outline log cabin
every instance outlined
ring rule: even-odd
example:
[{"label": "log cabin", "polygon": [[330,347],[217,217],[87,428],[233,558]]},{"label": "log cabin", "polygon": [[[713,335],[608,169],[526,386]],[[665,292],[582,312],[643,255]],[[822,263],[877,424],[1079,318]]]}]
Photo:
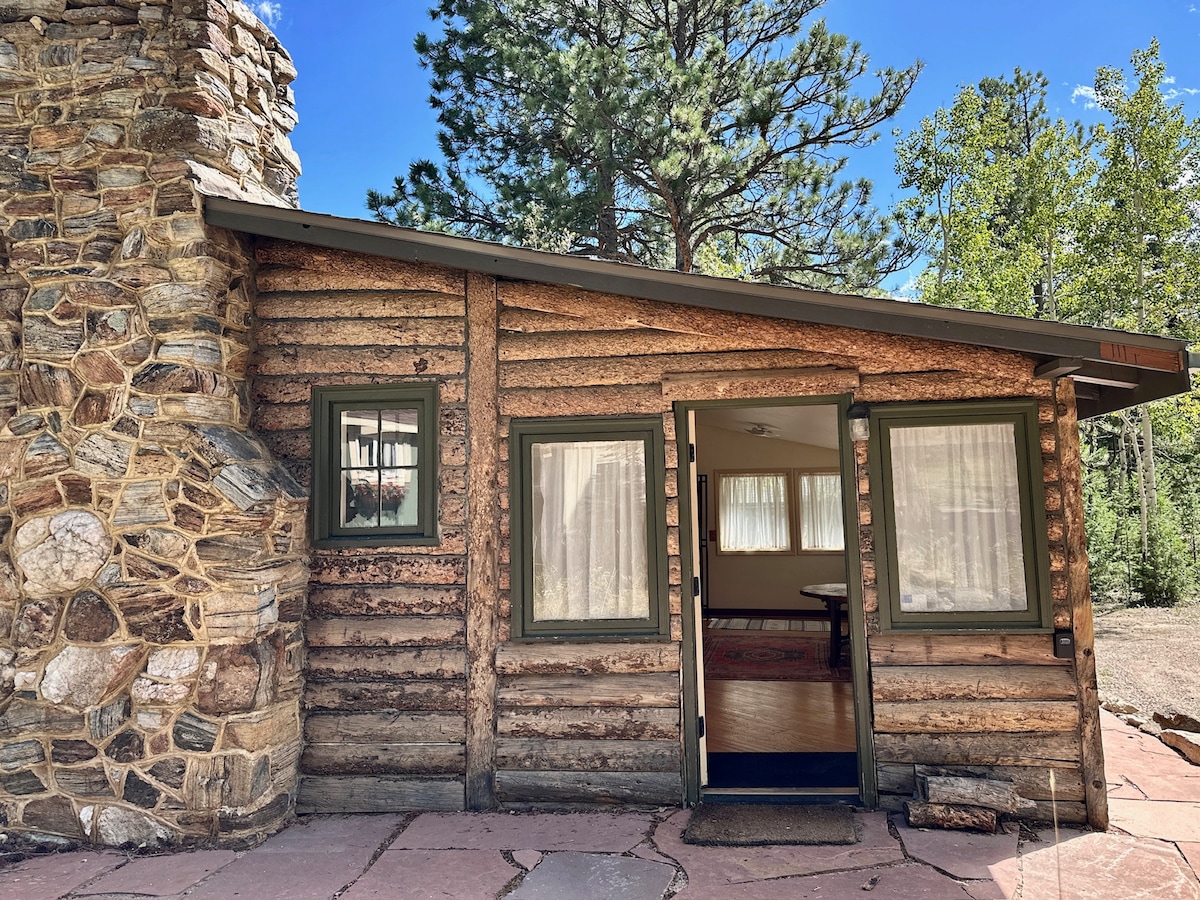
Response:
[{"label": "log cabin", "polygon": [[1078,420],[1189,390],[1194,357],[1179,340],[864,297],[719,279],[546,253],[296,210],[291,60],[242,0],[164,6],[100,0],[84,11],[51,2],[17,5],[0,17],[3,355],[0,370],[0,824],[42,843],[154,844],[257,841],[296,813],[692,804],[706,797],[814,798],[896,809],[922,778],[971,774],[1010,784],[1030,817],[1107,825],[1085,536]]}]

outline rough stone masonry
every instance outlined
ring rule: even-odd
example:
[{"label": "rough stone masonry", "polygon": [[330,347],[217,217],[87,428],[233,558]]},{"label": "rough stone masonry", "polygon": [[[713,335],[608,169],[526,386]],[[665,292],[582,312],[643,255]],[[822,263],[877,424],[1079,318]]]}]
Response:
[{"label": "rough stone masonry", "polygon": [[285,50],[240,0],[0,0],[0,612],[0,829],[50,845],[83,839],[106,845],[248,841],[279,826],[292,810],[300,741],[298,701],[305,583],[306,495],[247,428],[251,260],[239,238],[203,224],[201,193],[294,207],[299,163],[286,137],[296,122],[290,83],[296,73]]}]

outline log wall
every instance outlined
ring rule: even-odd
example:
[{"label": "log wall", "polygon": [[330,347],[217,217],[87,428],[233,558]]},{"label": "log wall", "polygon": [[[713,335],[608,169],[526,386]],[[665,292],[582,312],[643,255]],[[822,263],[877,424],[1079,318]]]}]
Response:
[{"label": "log wall", "polygon": [[[682,665],[683,635],[677,457],[673,404],[678,401],[850,394],[871,403],[1032,397],[1039,405],[1055,625],[1076,625],[1064,503],[1062,437],[1074,427],[1073,400],[1053,397],[1051,383],[1034,379],[1032,360],[1000,351],[652,302],[558,286],[504,281],[272,241],[260,242],[253,424],[301,482],[309,483],[308,393],[313,384],[372,383],[437,378],[442,402],[439,516],[442,540],[438,547],[315,551],[308,615],[308,658],[301,809],[334,811],[621,803],[674,804],[683,799]],[[666,436],[670,633],[666,641],[511,641],[508,432],[513,417],[661,415]],[[1063,821],[1085,820],[1087,698],[1072,662],[1054,659],[1049,634],[903,635],[880,633],[867,445],[855,446],[865,622],[872,671],[873,725],[882,803],[893,807],[911,793],[918,766],[1012,780],[1047,816],[1053,800]],[[484,336],[497,323],[495,342]]]},{"label": "log wall", "polygon": [[306,624],[307,647],[304,736],[298,811],[367,812],[412,808],[463,809],[466,765],[466,423],[465,272],[419,266],[265,240],[257,246],[259,296],[255,311],[256,354],[253,363],[253,426],[302,484],[311,482],[310,387],[438,380],[440,405],[438,518],[441,543],[433,547],[314,549]]}]

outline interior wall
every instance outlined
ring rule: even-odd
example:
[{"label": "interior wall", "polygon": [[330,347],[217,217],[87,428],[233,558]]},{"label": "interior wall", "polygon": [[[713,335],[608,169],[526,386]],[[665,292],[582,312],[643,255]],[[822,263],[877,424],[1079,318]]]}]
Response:
[{"label": "interior wall", "polygon": [[[846,581],[845,554],[763,555],[743,556],[717,554],[715,540],[709,540],[709,581],[705,587],[708,605],[712,607],[744,609],[757,608],[825,611],[821,601],[800,596],[797,589],[803,584]],[[701,410],[697,415],[696,440],[698,473],[708,475],[708,501],[710,538],[714,536],[717,514],[716,483],[712,473],[717,470],[782,467],[787,468],[838,468],[841,461],[837,450],[703,425]]]}]

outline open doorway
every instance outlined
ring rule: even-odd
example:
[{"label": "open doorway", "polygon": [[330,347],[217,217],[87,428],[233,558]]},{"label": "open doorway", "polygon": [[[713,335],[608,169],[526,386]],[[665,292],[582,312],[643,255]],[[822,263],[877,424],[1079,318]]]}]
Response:
[{"label": "open doorway", "polygon": [[859,789],[854,690],[846,599],[849,578],[845,539],[840,415],[837,404],[769,405],[713,406],[696,408],[689,418],[690,440],[695,449],[692,519],[694,567],[700,579],[696,615],[698,688],[705,726],[701,748],[701,782],[706,793],[806,795],[857,798]]}]

